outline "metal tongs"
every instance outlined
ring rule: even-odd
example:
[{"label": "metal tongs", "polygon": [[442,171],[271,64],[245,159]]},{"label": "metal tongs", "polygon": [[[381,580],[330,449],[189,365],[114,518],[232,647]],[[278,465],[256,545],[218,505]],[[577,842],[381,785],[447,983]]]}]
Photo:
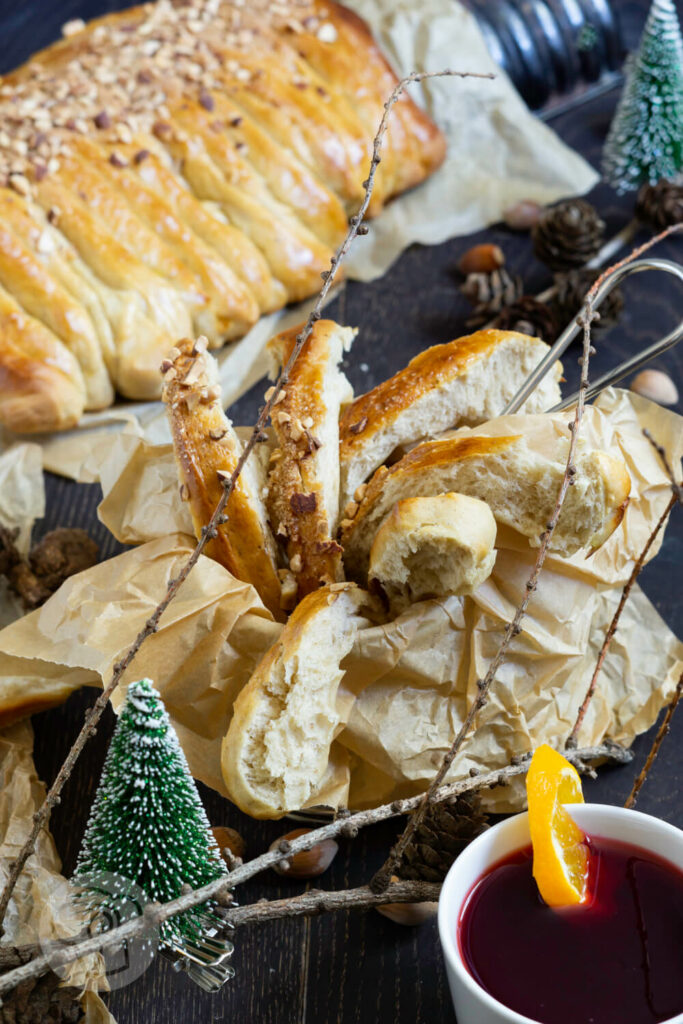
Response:
[{"label": "metal tongs", "polygon": [[[677,326],[664,337],[624,362],[589,385],[584,397],[588,402],[607,387],[618,382],[662,353],[674,347],[683,336],[683,318]],[[571,321],[545,356],[528,377],[513,399],[503,409],[501,415],[517,412],[558,358],[562,355],[581,328],[578,322],[581,316],[581,310]],[[631,274],[649,270],[664,271],[673,275],[683,282],[683,267],[669,260],[652,258],[645,258],[616,269],[608,275],[597,290],[593,306],[596,310],[605,297],[624,279]],[[547,412],[556,412],[572,406],[577,402],[579,393],[575,392]]]}]

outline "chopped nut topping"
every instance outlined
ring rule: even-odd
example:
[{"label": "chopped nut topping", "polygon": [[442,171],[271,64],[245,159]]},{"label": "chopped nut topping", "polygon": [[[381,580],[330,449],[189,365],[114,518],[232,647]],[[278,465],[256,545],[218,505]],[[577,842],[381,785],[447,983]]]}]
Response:
[{"label": "chopped nut topping", "polygon": [[314,423],[313,417],[307,415],[302,421],[303,426],[308,429],[312,427]]},{"label": "chopped nut topping", "polygon": [[128,165],[128,161],[121,154],[114,150],[109,157],[109,162],[114,166],[119,168],[123,168]]},{"label": "chopped nut topping", "polygon": [[356,489],[354,493],[354,500],[359,503],[363,500],[368,485],[365,483],[361,483]]},{"label": "chopped nut topping", "polygon": [[190,495],[189,489],[186,483],[182,483],[179,490],[181,501],[185,502],[189,501]]},{"label": "chopped nut topping", "polygon": [[64,23],[61,30],[63,38],[68,38],[82,31],[86,27],[84,20],[80,18],[76,18]]},{"label": "chopped nut topping", "polygon": [[344,517],[352,520],[358,510],[358,505],[355,501],[351,501],[345,506],[344,513]]},{"label": "chopped nut topping", "polygon": [[355,435],[360,434],[364,430],[367,425],[368,421],[368,417],[366,416],[349,427],[350,432]]},{"label": "chopped nut topping", "polygon": [[290,568],[293,573],[297,573],[301,572],[302,568],[302,560],[301,555],[297,553],[290,560]]},{"label": "chopped nut topping", "polygon": [[226,428],[214,428],[209,431],[209,437],[213,440],[217,441],[225,437],[228,432]]},{"label": "chopped nut topping", "polygon": [[294,492],[290,497],[290,507],[295,514],[301,514],[315,511],[317,506],[317,498],[315,492],[307,493]]},{"label": "chopped nut topping", "polygon": [[200,335],[194,343],[193,348],[193,354],[197,355],[205,353],[208,349],[209,344],[208,340],[205,335]]},{"label": "chopped nut topping", "polygon": [[337,593],[342,591],[348,589],[349,584],[345,582],[338,582],[336,583],[332,583],[329,588],[332,593]]},{"label": "chopped nut topping", "polygon": [[276,419],[278,423],[282,425],[282,424],[290,422],[291,416],[287,412],[283,410],[279,410],[274,414],[274,418]]}]

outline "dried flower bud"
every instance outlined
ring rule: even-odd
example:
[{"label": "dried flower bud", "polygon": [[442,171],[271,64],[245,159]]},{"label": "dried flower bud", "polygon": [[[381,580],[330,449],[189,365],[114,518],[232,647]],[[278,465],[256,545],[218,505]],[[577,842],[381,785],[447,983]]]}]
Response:
[{"label": "dried flower bud", "polygon": [[465,276],[471,273],[482,273],[491,272],[502,266],[505,261],[504,253],[500,247],[491,243],[484,243],[473,247],[463,254],[458,263],[458,270]]},{"label": "dried flower bud", "polygon": [[[274,870],[279,874],[299,879],[315,878],[321,875],[328,869],[338,850],[338,845],[333,839],[327,839],[309,849],[292,855],[274,865]],[[303,828],[291,831],[284,836],[274,841],[269,848],[271,851],[280,849],[280,844],[284,841],[288,842],[311,832],[311,829]]]}]

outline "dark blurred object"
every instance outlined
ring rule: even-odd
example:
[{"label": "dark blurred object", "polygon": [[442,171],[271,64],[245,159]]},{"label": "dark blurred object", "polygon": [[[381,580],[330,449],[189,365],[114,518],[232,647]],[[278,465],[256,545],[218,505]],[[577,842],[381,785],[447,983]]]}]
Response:
[{"label": "dark blurred object", "polygon": [[638,194],[636,204],[636,216],[644,223],[651,227],[656,231],[661,231],[672,225],[683,223],[683,184],[677,183],[663,179],[654,185],[646,184],[642,186]]},{"label": "dark blurred object", "polygon": [[[559,327],[564,328],[581,309],[588,291],[602,271],[598,269],[580,268],[556,275],[555,280],[556,291],[551,302]],[[599,318],[593,322],[593,331],[608,329],[616,324],[623,310],[624,302],[623,295],[620,288],[616,287],[602,301],[599,311]]]},{"label": "dark blurred object", "polygon": [[605,232],[605,224],[592,204],[583,199],[569,199],[547,208],[542,213],[531,232],[535,256],[553,271],[564,271],[583,266],[598,253],[603,241]]},{"label": "dark blurred object", "polygon": [[558,333],[558,326],[554,312],[551,306],[529,295],[525,295],[515,302],[501,310],[493,325],[496,329],[516,331],[539,338],[549,344],[554,342]]},{"label": "dark blurred object", "polygon": [[77,528],[59,528],[47,533],[39,543],[32,547],[26,562],[14,545],[19,530],[8,530],[0,525],[0,574],[7,578],[10,589],[20,598],[25,609],[30,610],[37,608],[69,577],[90,567],[98,562],[99,550],[97,545],[84,530]]},{"label": "dark blurred object", "polygon": [[618,80],[624,56],[622,34],[616,11],[616,0],[465,0],[478,20],[490,52],[494,59],[507,73],[523,98],[533,110],[574,92],[594,94],[595,88],[587,90],[586,86],[608,86]]}]

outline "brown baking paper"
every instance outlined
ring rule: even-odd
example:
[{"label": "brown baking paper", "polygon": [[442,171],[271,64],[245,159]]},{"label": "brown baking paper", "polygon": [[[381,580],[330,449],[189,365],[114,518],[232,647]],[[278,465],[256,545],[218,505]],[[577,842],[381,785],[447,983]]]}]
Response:
[{"label": "brown baking paper", "polygon": [[[327,778],[311,802],[365,806],[425,788],[460,724],[522,595],[535,555],[527,540],[510,529],[499,528],[497,561],[492,575],[471,598],[421,602],[390,623],[362,630],[347,661],[337,703],[342,725],[333,747]],[[477,727],[451,771],[454,778],[474,767],[496,768],[542,741],[561,742],[570,731],[623,583],[670,495],[668,478],[641,429],[646,425],[678,465],[683,451],[682,418],[628,392],[611,389],[586,409],[579,444],[599,447],[626,460],[633,488],[623,524],[593,557],[548,558],[520,635],[514,640]],[[102,467],[105,492],[99,516],[120,540],[140,546],[68,580],[42,608],[0,632],[0,716],[11,717],[61,700],[81,685],[99,686],[140,630],[193,546],[187,508],[180,499],[172,449],[122,435]],[[280,631],[250,585],[235,580],[224,568],[203,556],[161,620],[159,632],[146,641],[113,700],[118,707],[128,682],[147,675],[159,686],[195,776],[225,795],[220,768],[220,746],[229,725],[234,699]],[[626,744],[651,725],[670,696],[683,664],[683,647],[636,586],[610,650],[579,741],[594,744],[607,735]],[[484,434],[524,433],[530,447],[541,452],[568,442],[567,411],[554,415],[501,417],[475,429]],[[521,792],[507,788],[490,796],[499,810],[519,807]]]},{"label": "brown baking paper", "polygon": [[[441,78],[410,86],[410,95],[427,110],[446,135],[449,150],[443,167],[425,183],[389,204],[366,236],[356,239],[343,266],[348,278],[367,281],[380,277],[411,243],[436,244],[454,236],[468,234],[500,220],[506,207],[523,198],[545,203],[587,192],[598,180],[597,172],[527,108],[504,73],[490,57],[477,21],[461,4],[451,0],[345,0],[367,22],[399,76],[418,70],[454,69],[495,74],[495,80]],[[77,430],[39,437],[45,468],[85,483],[98,480],[101,456],[108,447],[110,437],[125,428],[152,442],[167,441],[165,418],[159,402],[120,402],[109,410],[85,414]],[[272,335],[303,320],[314,303],[313,299],[261,319],[243,339],[225,348],[218,356],[224,403],[230,405],[263,375],[262,351]]]},{"label": "brown baking paper", "polygon": [[[63,937],[63,916],[60,911],[67,882],[61,874],[61,865],[51,834],[45,829],[39,834],[34,853],[28,860],[18,881],[4,919],[3,945],[21,946],[37,944]],[[45,788],[36,775],[33,760],[33,731],[28,721],[17,724],[0,732],[0,888],[6,883],[10,864],[16,857],[33,825],[33,816],[44,800]],[[69,967],[63,982],[80,990],[85,1024],[116,1024],[96,991],[109,988],[104,979],[102,958],[96,955],[81,960]]]}]

